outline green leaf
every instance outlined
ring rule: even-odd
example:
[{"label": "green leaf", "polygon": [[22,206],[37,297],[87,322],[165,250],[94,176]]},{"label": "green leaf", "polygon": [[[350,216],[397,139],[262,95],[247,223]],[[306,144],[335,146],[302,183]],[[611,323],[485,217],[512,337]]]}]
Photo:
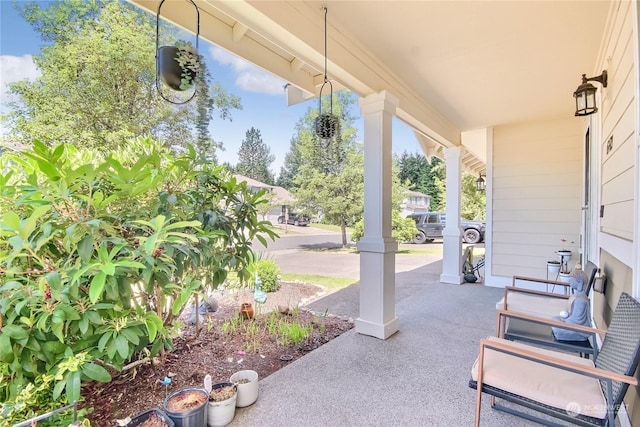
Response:
[{"label": "green leaf", "polygon": [[64,335],[63,331],[64,327],[64,321],[63,316],[65,315],[61,312],[56,311],[51,318],[52,319],[51,324],[51,330],[53,334],[57,337],[60,342],[64,342]]},{"label": "green leaf", "polygon": [[86,264],[91,259],[93,252],[93,239],[92,235],[87,235],[78,242],[77,250],[80,257]]},{"label": "green leaf", "polygon": [[136,331],[140,332],[138,328],[127,328],[121,330],[120,333],[125,336],[127,340],[136,346],[139,344],[140,340],[139,339],[139,335],[134,331]]},{"label": "green leaf", "polygon": [[62,304],[56,309],[64,312],[64,318],[67,320],[79,320],[81,317],[77,310],[71,306],[66,304]]},{"label": "green leaf", "polygon": [[145,324],[147,328],[150,342],[153,342],[155,339],[158,331],[162,329],[164,325],[162,319],[155,313],[150,311],[145,314]]},{"label": "green leaf", "polygon": [[2,218],[2,223],[17,232],[20,228],[20,218],[15,212],[11,211],[6,213],[5,213]]},{"label": "green leaf", "polygon": [[123,335],[119,335],[116,339],[115,341],[118,354],[124,359],[126,360],[129,356],[129,346],[127,338]]},{"label": "green leaf", "polygon": [[7,336],[15,340],[19,340],[27,338],[29,335],[28,331],[24,329],[17,325],[6,325],[1,329],[0,336]]},{"label": "green leaf", "polygon": [[78,326],[80,331],[83,336],[87,333],[89,325],[89,317],[85,315],[81,317],[78,323]]},{"label": "green leaf", "polygon": [[108,263],[101,266],[100,267],[100,271],[105,273],[107,275],[112,276],[116,273],[115,272],[116,265],[112,263]]},{"label": "green leaf", "polygon": [[84,364],[82,368],[82,373],[89,378],[96,381],[103,382],[107,382],[111,381],[111,376],[105,368],[92,362]]},{"label": "green leaf", "polygon": [[76,370],[75,372],[71,372],[67,375],[66,380],[66,393],[68,401],[72,402],[80,400],[81,386],[81,372]]},{"label": "green leaf", "polygon": [[11,363],[14,359],[14,354],[10,339],[8,335],[4,334],[0,334],[0,362]]},{"label": "green leaf", "polygon": [[105,286],[106,275],[103,271],[99,271],[94,277],[91,283],[89,291],[89,297],[92,303],[96,303],[102,294]]},{"label": "green leaf", "polygon": [[64,379],[57,382],[54,388],[52,398],[53,396],[53,400],[58,400],[64,389],[66,385],[66,381]]},{"label": "green leaf", "polygon": [[51,205],[42,205],[35,208],[34,209],[31,214],[26,220],[22,222],[20,230],[20,235],[22,239],[26,241],[36,228],[38,220],[51,209]]},{"label": "green leaf", "polygon": [[112,336],[112,332],[105,332],[100,338],[98,344],[98,348],[99,352],[103,353]]},{"label": "green leaf", "polygon": [[124,267],[141,269],[145,268],[145,265],[141,263],[136,261],[132,261],[122,260],[123,261],[118,261],[116,264],[117,267]]}]

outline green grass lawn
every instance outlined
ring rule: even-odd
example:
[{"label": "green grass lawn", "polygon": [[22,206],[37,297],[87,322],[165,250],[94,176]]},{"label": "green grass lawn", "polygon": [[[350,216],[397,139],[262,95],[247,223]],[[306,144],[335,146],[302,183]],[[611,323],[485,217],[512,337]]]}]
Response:
[{"label": "green grass lawn", "polygon": [[[315,228],[336,232],[341,232],[341,228],[338,226],[334,225],[315,223],[313,223],[309,225]],[[348,226],[346,230],[349,235],[353,231]]]},{"label": "green grass lawn", "polygon": [[351,278],[340,278],[306,274],[297,274],[281,273],[281,280],[286,281],[297,281],[319,285],[334,290],[342,289],[358,281]]}]

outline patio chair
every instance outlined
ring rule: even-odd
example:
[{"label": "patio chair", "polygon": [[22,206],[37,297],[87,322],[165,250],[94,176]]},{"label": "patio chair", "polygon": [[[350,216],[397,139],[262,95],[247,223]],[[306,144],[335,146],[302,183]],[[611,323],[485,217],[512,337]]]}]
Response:
[{"label": "patio chair", "polygon": [[[551,293],[522,288],[507,287],[503,298],[505,310],[498,310],[498,322],[496,336],[515,341],[523,341],[529,343],[578,353],[583,356],[588,357],[597,352],[597,346],[595,334],[584,340],[571,341],[557,340],[552,331],[553,326],[566,328],[566,323],[537,321],[531,319],[535,318],[550,319],[564,310],[568,310],[569,295]],[[589,274],[586,290],[586,295],[590,292],[599,270],[593,263],[589,262],[585,272]]]},{"label": "patio chair", "polygon": [[[513,276],[512,281],[512,286],[506,287],[503,298],[496,303],[496,310],[508,310],[540,317],[550,318],[557,315],[562,311],[567,309],[567,301],[570,295],[570,287],[569,283],[521,276]],[[586,292],[588,297],[599,270],[592,262],[587,262],[584,270],[588,278]],[[537,285],[545,285],[545,291],[533,289],[524,286],[535,286]],[[561,289],[561,293],[553,292],[556,286]],[[552,288],[552,292],[547,291],[550,285]],[[521,287],[517,286],[520,283]]]},{"label": "patio chair", "polygon": [[[616,416],[629,385],[638,386],[638,380],[633,376],[640,359],[640,303],[626,293],[622,293],[605,336],[602,347],[594,360],[585,359],[575,355],[536,347],[495,337],[481,339],[479,356],[473,366],[469,386],[476,389],[475,427],[480,425],[481,400],[483,393],[491,395],[491,407],[546,425],[557,425],[545,416],[549,416],[583,426],[614,426]],[[507,406],[496,402],[496,398],[515,404]],[[526,412],[517,405],[530,410]]]},{"label": "patio chair", "polygon": [[[603,337],[606,331],[586,326],[572,324],[549,318],[543,318],[505,310],[498,310],[496,336],[512,341],[521,341],[526,343],[579,354],[583,357],[588,358],[592,355],[597,356],[598,349],[597,342],[597,335]],[[558,340],[552,332],[553,326],[574,331],[588,333],[589,335],[586,339],[572,341]]]}]

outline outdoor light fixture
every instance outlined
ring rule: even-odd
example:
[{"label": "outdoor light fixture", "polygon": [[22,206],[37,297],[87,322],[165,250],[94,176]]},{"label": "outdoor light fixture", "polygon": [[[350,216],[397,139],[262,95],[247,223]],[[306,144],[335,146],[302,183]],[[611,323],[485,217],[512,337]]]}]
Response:
[{"label": "outdoor light fixture", "polygon": [[596,101],[595,96],[597,88],[588,82],[592,81],[596,81],[601,83],[605,89],[607,86],[607,72],[605,69],[601,75],[595,77],[587,78],[585,73],[582,76],[582,83],[576,90],[573,95],[576,101],[576,109],[575,116],[586,116],[597,112]]},{"label": "outdoor light fixture", "polygon": [[480,192],[485,191],[486,187],[486,183],[484,179],[482,174],[480,174],[478,179],[476,181],[476,191]]},{"label": "outdoor light fixture", "polygon": [[[324,13],[324,80],[319,93],[319,116],[315,119],[314,126],[316,135],[320,140],[325,142],[325,145],[330,145],[330,139],[340,133],[340,126],[339,117],[332,113],[333,103],[332,99],[333,91],[332,84],[329,80],[327,74],[327,14],[328,10],[326,6],[323,7]],[[330,109],[329,113],[322,113],[322,92],[326,84],[329,84],[330,94]]]}]

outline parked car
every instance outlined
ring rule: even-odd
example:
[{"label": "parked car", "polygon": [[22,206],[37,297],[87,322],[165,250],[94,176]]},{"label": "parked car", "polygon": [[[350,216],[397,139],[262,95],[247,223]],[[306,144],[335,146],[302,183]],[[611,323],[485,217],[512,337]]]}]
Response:
[{"label": "parked car", "polygon": [[[413,242],[419,244],[431,242],[436,238],[441,238],[446,224],[446,214],[442,212],[426,212],[422,213],[409,214],[406,218],[412,218],[416,223],[417,232]],[[480,221],[461,220],[461,226],[463,230],[463,242],[473,244],[481,242],[484,238],[485,232],[485,223]]]},{"label": "parked car", "polygon": [[[289,213],[288,217],[287,224],[291,224],[297,226],[307,226],[309,223],[309,218],[305,215],[300,215],[296,213]],[[284,224],[284,215],[280,215],[277,220],[279,224]]]}]

